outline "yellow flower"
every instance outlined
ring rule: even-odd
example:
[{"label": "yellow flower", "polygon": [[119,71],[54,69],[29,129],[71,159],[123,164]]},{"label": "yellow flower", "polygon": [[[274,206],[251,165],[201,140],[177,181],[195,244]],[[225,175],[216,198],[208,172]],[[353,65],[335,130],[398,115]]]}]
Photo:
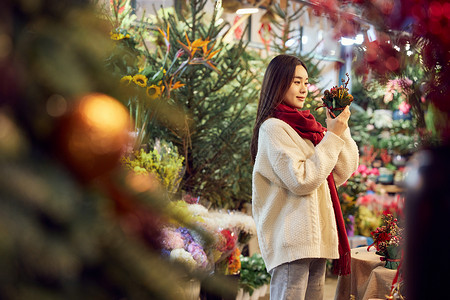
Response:
[{"label": "yellow flower", "polygon": [[133,78],[132,76],[128,75],[126,76],[125,76],[120,79],[120,83],[124,84],[129,85],[131,81]]},{"label": "yellow flower", "polygon": [[133,76],[133,82],[138,85],[142,87],[146,87],[148,79],[147,78],[147,77],[141,74],[136,74],[138,75]]},{"label": "yellow flower", "polygon": [[111,38],[113,40],[121,40],[126,38],[130,38],[130,34],[122,35],[124,34],[118,33],[114,33],[110,32]]},{"label": "yellow flower", "polygon": [[116,33],[111,33],[111,39],[114,40],[120,40],[120,35]]},{"label": "yellow flower", "polygon": [[160,97],[162,90],[161,92],[161,87],[160,87],[156,85],[152,85],[147,88],[146,92],[149,98],[151,98],[153,100],[159,97]]}]

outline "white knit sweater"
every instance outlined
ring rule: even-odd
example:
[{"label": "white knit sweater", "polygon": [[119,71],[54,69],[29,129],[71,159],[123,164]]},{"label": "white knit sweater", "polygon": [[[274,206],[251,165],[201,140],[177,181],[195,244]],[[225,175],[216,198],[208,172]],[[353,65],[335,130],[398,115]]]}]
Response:
[{"label": "white knit sweater", "polygon": [[343,184],[357,168],[359,159],[358,149],[348,129],[339,137],[333,133],[327,132],[321,142],[315,148],[311,141],[301,138],[295,130],[285,122],[275,118],[270,118],[261,125],[259,132],[258,149],[253,171],[253,189],[252,202],[253,216],[256,224],[259,246],[268,271],[281,264],[303,258],[322,258],[335,259],[339,257],[338,250],[338,240],[335,217],[332,205],[330,193],[326,178],[333,171],[336,186]]}]

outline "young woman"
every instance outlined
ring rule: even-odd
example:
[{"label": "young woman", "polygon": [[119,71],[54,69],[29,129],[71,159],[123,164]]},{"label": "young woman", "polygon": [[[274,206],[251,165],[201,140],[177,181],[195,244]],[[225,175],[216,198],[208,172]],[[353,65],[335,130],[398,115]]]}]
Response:
[{"label": "young woman", "polygon": [[288,299],[323,299],[323,291],[327,259],[339,259],[336,268],[340,275],[350,274],[350,251],[336,187],[344,183],[357,168],[359,157],[357,145],[351,137],[348,121],[350,114],[348,106],[337,118],[333,119],[327,110],[326,128],[316,121],[308,109],[302,111],[308,91],[308,75],[306,65],[295,56],[279,55],[272,59],[268,66],[264,76],[253,134],[251,148],[252,159],[254,163],[253,176],[253,216],[256,223],[259,246],[267,268],[272,277],[270,288],[270,298],[275,300]]}]

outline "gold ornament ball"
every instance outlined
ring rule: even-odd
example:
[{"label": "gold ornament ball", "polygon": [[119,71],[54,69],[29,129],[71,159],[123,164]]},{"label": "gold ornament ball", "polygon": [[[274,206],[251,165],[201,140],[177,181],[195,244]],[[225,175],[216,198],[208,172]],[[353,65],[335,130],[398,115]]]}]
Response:
[{"label": "gold ornament ball", "polygon": [[63,159],[73,171],[83,179],[88,181],[110,171],[119,165],[121,154],[122,156],[129,141],[130,121],[128,110],[117,100],[107,95],[99,93],[92,93],[81,97],[76,103],[73,109],[62,119],[59,133],[59,149],[62,155]]}]

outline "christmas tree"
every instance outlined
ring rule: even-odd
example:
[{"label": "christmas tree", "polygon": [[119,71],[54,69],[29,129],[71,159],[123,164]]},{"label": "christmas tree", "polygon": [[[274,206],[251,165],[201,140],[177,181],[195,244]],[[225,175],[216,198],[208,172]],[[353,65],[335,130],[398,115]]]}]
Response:
[{"label": "christmas tree", "polygon": [[167,203],[158,191],[158,183],[150,177],[140,177],[121,169],[120,159],[127,144],[130,119],[127,108],[119,101],[123,93],[105,66],[105,61],[112,48],[109,24],[100,18],[97,9],[88,1],[63,1],[48,0],[35,3],[24,1],[7,1],[2,3],[0,27],[2,40],[0,88],[0,299],[184,299],[182,284],[188,273],[181,267],[162,260],[159,254],[159,223],[169,216],[165,209]]}]

